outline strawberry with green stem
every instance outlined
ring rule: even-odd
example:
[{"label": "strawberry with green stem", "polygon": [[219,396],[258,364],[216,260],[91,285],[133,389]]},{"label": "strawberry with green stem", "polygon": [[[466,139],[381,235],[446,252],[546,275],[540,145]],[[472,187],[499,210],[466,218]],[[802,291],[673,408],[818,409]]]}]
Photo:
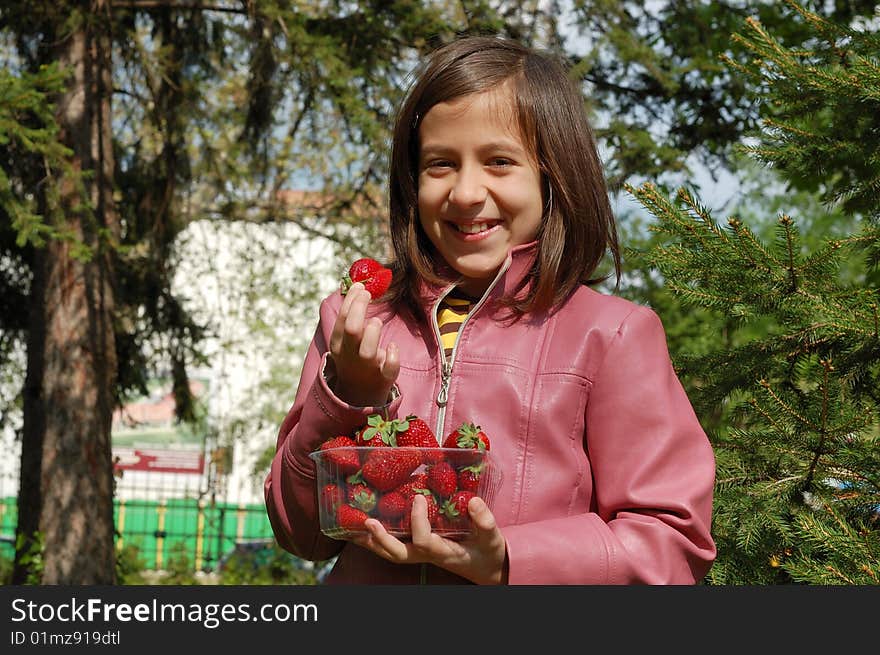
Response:
[{"label": "strawberry with green stem", "polygon": [[356,483],[348,486],[347,493],[347,498],[348,504],[369,514],[372,514],[377,505],[379,497],[375,491],[367,485],[363,483]]},{"label": "strawberry with green stem", "polygon": [[367,257],[359,259],[352,263],[346,275],[342,277],[340,289],[344,296],[352,285],[357,282],[362,283],[373,299],[377,299],[384,295],[389,287],[392,280],[392,271],[372,258]]},{"label": "strawberry with green stem", "polygon": [[481,454],[490,450],[490,441],[488,437],[481,427],[471,422],[464,422],[447,435],[443,442],[443,448],[456,448],[462,450],[471,450],[477,452],[472,456],[467,456],[461,455],[456,459],[460,464],[469,465],[477,463],[481,460]]},{"label": "strawberry with green stem", "polygon": [[481,427],[471,422],[464,422],[454,430],[443,440],[443,448],[475,449],[484,452],[490,450],[490,440]]},{"label": "strawberry with green stem", "polygon": [[476,493],[478,489],[481,475],[486,465],[482,462],[480,463],[459,468],[457,476],[458,480],[458,488]]},{"label": "strawberry with green stem", "polygon": [[411,499],[415,493],[428,491],[427,480],[427,474],[424,472],[418,472],[412,474],[409,479],[396,489],[408,499]]},{"label": "strawberry with green stem", "polygon": [[398,446],[397,439],[398,434],[406,429],[403,423],[396,420],[389,420],[378,414],[371,414],[367,420],[367,424],[356,433],[355,440],[358,446],[371,447],[394,447]]},{"label": "strawberry with green stem", "polygon": [[439,511],[448,521],[450,525],[458,528],[468,526],[470,521],[467,509],[468,504],[471,498],[475,497],[474,493],[470,491],[461,490],[456,492],[447,500],[442,504]]}]

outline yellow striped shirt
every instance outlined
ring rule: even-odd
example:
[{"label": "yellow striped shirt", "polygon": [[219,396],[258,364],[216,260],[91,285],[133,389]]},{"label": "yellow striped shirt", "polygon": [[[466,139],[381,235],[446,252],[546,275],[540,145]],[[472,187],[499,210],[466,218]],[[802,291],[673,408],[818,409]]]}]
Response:
[{"label": "yellow striped shirt", "polygon": [[440,332],[441,342],[446,359],[450,357],[461,325],[477,301],[470,297],[455,288],[440,302],[437,319]]}]

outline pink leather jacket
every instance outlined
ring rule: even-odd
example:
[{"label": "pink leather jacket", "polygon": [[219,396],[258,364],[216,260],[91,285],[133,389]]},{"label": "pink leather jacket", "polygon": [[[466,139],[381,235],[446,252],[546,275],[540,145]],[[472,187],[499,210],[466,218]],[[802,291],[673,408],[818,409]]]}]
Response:
[{"label": "pink leather jacket", "polygon": [[[443,408],[436,402],[444,382],[439,343],[432,318],[444,289],[429,289],[425,325],[414,325],[395,316],[386,325],[382,339],[398,343],[402,367],[397,383],[399,394],[386,409],[392,417],[415,413],[433,424],[439,439],[465,420],[477,422],[489,436],[504,475],[493,512],[507,542],[510,584],[695,584],[707,573],[717,553],[710,531],[715,465],[712,449],[671,366],[663,326],[654,311],[582,286],[555,315],[508,324],[494,318],[491,299],[514,288],[534,260],[534,244],[516,247],[483,300],[461,329]],[[327,437],[355,432],[377,408],[351,407],[333,396],[322,374],[331,329],[342,300],[337,291],[321,303],[319,325],[306,357],[294,403],[279,431],[276,455],[264,486],[267,511],[279,545],[303,558],[318,561],[339,555],[327,583],[463,583],[464,579],[434,566],[393,564],[360,547],[323,536],[318,527],[314,466],[308,455]]]}]

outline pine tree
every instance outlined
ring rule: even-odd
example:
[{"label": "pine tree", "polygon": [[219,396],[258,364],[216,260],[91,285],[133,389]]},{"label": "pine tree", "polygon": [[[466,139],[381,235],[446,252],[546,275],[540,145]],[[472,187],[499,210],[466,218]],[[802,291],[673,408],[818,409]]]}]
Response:
[{"label": "pine tree", "polygon": [[716,584],[880,584],[880,217],[880,41],[875,24],[837,25],[789,1],[791,20],[800,22],[812,34],[799,48],[785,47],[755,19],[747,19],[744,32],[733,37],[754,55],[748,65],[727,61],[734,72],[757,84],[768,116],[748,153],[777,172],[792,188],[813,190],[827,203],[859,219],[857,232],[825,239],[814,249],[803,244],[797,216],[778,215],[774,239],[762,239],[736,215],[719,224],[695,195],[683,187],[672,199],[651,183],[629,191],[657,218],[653,228],[666,239],[644,256],[662,275],[667,287],[689,305],[709,311],[734,329],[713,350],[677,360],[700,416],[718,415],[720,407],[727,418],[720,427],[707,428],[716,451],[717,475],[713,531],[720,553],[707,581]]}]

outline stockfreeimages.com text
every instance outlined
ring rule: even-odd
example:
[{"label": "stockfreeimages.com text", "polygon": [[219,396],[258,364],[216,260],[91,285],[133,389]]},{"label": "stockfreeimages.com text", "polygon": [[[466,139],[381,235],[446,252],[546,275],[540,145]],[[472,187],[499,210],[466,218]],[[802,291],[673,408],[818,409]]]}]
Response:
[{"label": "stockfreeimages.com text", "polygon": [[100,620],[105,623],[120,622],[147,622],[164,623],[169,622],[198,623],[209,629],[213,629],[224,623],[257,621],[268,622],[318,622],[318,607],[314,604],[262,604],[254,610],[249,603],[236,604],[228,603],[175,603],[161,602],[156,599],[146,603],[108,603],[99,598],[89,598],[83,602],[74,597],[68,601],[39,603],[19,598],[12,600],[12,622],[44,623],[54,621],[93,623]]}]

